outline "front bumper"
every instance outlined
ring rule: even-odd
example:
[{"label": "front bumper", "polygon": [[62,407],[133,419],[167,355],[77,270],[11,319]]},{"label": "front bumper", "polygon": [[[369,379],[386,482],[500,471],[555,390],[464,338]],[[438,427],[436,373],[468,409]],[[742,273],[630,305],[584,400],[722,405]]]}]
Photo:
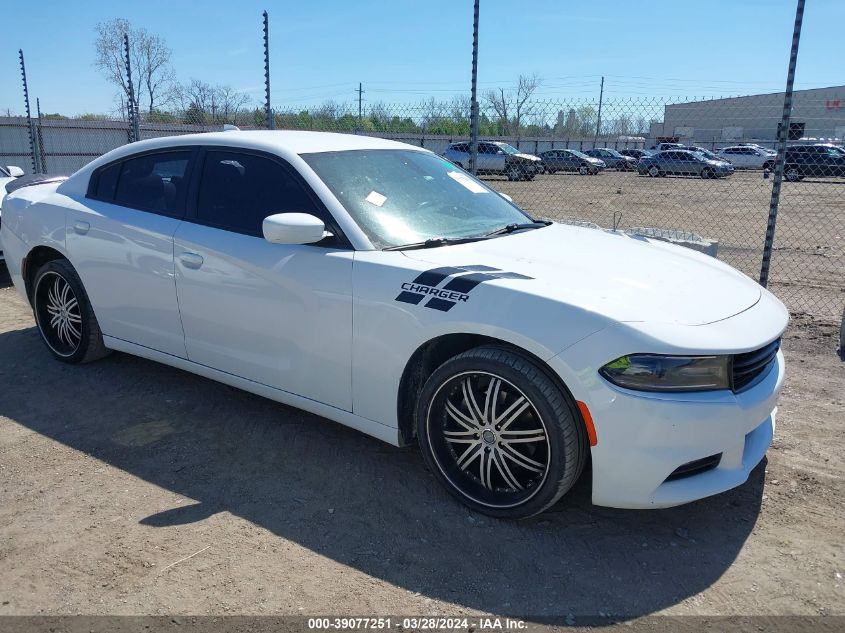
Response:
[{"label": "front bumper", "polygon": [[[675,506],[726,491],[745,482],[751,472],[763,458],[772,440],[775,427],[776,403],[784,378],[783,355],[779,352],[776,361],[762,381],[749,390],[736,394],[728,392],[716,397],[682,399],[634,392],[618,388],[608,383],[606,396],[613,406],[602,407],[600,416],[595,421],[599,442],[592,450],[593,470],[593,502],[598,505],[625,508],[659,508]],[[688,477],[666,481],[683,464],[721,453],[718,467]]]},{"label": "front bumper", "polygon": [[[785,364],[782,350],[759,381],[748,389],[735,393],[728,390],[680,393],[641,392],[617,387],[597,374],[601,365],[623,354],[648,349],[657,353],[680,354],[686,348],[692,353],[739,353],[761,347],[780,336],[786,324],[786,311],[766,292],[758,305],[728,319],[702,326],[672,326],[671,330],[682,343],[661,350],[659,341],[650,335],[652,346],[628,338],[638,336],[635,325],[618,325],[593,334],[548,361],[577,399],[587,404],[593,420],[598,443],[591,447],[592,469],[592,500],[597,505],[624,508],[661,508],[679,505],[723,492],[742,484],[764,456],[771,442],[775,428],[777,400],[785,378]],[[718,465],[680,478],[670,477],[679,469],[693,462],[718,455]]]}]

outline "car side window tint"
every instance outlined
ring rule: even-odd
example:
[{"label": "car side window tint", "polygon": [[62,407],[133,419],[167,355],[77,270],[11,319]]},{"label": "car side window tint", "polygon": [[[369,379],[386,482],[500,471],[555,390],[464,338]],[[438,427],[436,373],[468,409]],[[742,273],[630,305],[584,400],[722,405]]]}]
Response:
[{"label": "car side window tint", "polygon": [[186,175],[191,156],[191,151],[174,151],[142,155],[122,162],[113,202],[120,205],[135,208],[173,217],[181,217],[184,212],[187,183]]},{"label": "car side window tint", "polygon": [[113,201],[115,194],[119,175],[121,167],[121,163],[116,163],[108,166],[98,172],[96,186],[94,192],[94,198],[105,201]]},{"label": "car side window tint", "polygon": [[201,176],[197,209],[197,220],[201,223],[235,232],[257,236],[262,236],[262,223],[265,218],[276,213],[297,212],[322,215],[304,187],[280,164],[272,159],[252,154],[213,150],[206,153]]}]

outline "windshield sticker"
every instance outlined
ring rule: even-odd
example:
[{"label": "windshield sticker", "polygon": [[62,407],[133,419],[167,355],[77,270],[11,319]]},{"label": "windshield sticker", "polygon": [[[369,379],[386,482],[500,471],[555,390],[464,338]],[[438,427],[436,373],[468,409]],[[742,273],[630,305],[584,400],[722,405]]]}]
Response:
[{"label": "windshield sticker", "polygon": [[[469,265],[457,267],[445,266],[422,272],[411,282],[406,282],[401,285],[401,292],[394,300],[415,305],[420,304],[426,297],[430,297],[424,307],[446,312],[459,303],[468,302],[470,291],[483,282],[498,279],[517,279],[528,280],[533,278],[519,273],[509,272],[483,265]],[[444,286],[439,285],[448,279]]]},{"label": "windshield sticker", "polygon": [[486,193],[489,191],[479,183],[464,173],[453,171],[448,173],[447,175],[462,185],[470,191],[474,193]]},{"label": "windshield sticker", "polygon": [[364,199],[367,201],[376,206],[381,207],[387,201],[387,197],[375,191],[371,191],[369,195]]}]

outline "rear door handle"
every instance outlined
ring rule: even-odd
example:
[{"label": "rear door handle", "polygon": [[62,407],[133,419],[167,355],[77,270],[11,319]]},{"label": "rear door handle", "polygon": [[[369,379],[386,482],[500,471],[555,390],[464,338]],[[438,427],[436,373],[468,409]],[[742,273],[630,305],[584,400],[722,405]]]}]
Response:
[{"label": "rear door handle", "polygon": [[90,229],[90,223],[83,221],[75,221],[74,224],[74,231],[78,234],[83,235],[87,234]]},{"label": "rear door handle", "polygon": [[188,252],[184,252],[179,255],[179,259],[186,268],[199,269],[202,265],[204,261],[203,257],[196,253]]}]

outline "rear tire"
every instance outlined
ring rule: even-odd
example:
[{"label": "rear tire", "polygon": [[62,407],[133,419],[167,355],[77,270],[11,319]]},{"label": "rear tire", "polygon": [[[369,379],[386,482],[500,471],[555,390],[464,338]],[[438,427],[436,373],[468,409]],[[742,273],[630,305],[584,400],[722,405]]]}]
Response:
[{"label": "rear tire", "polygon": [[103,337],[86,292],[75,270],[67,260],[59,259],[48,262],[37,271],[33,284],[32,301],[34,315],[41,337],[54,357],[63,362],[73,364],[90,362],[102,358],[111,352],[104,346]]},{"label": "rear tire", "polygon": [[495,346],[486,346],[469,350],[445,362],[426,381],[417,405],[416,415],[419,444],[426,464],[448,491],[473,510],[499,518],[519,519],[535,515],[549,508],[574,485],[583,470],[588,450],[585,429],[572,397],[558,387],[542,368],[518,352]]}]

